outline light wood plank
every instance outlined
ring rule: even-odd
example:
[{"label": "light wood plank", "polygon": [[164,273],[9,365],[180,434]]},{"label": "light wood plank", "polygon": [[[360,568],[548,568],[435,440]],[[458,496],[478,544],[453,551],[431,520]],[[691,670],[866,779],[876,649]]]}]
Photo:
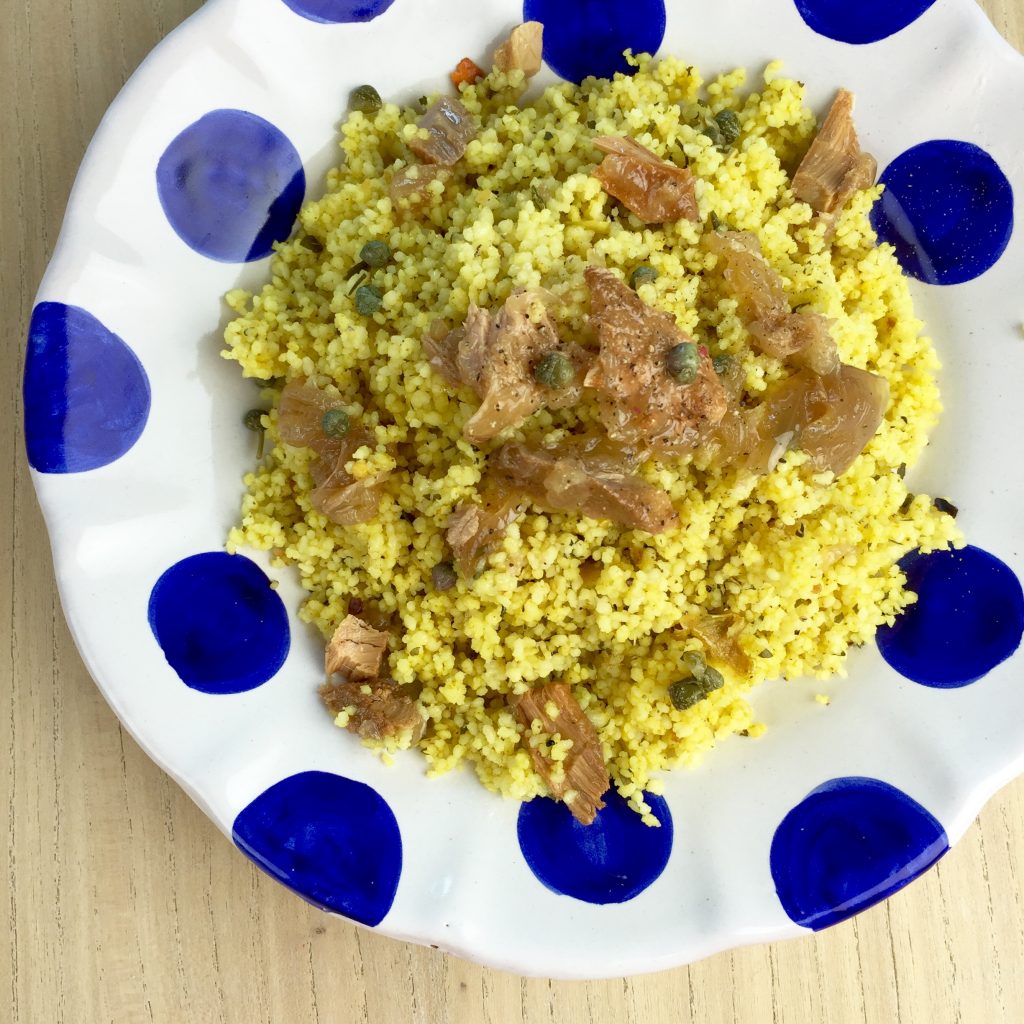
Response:
[{"label": "light wood plank", "polygon": [[[1003,791],[939,868],[886,904],[826,933],[789,943],[743,949],[661,975],[586,984],[523,980],[369,934],[314,912],[251,868],[123,732],[82,667],[63,621],[53,583],[48,544],[21,452],[20,363],[31,298],[55,239],[68,192],[86,143],[116,91],[158,39],[199,5],[196,0],[0,0],[0,139],[0,284],[8,336],[0,354],[0,536],[9,556],[0,561],[0,780],[8,839],[2,859],[7,897],[0,901],[0,1019],[26,1023],[238,1022],[329,1021],[441,1024],[643,1024],[693,1021],[890,1024],[895,1021],[1016,1023],[1024,1018],[1024,918],[1024,780]],[[984,5],[1008,40],[1024,45],[1024,0],[988,0]]]}]

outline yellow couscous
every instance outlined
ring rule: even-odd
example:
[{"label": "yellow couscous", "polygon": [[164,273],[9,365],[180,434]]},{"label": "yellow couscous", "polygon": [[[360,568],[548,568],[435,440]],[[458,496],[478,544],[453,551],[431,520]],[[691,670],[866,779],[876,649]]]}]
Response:
[{"label": "yellow couscous", "polygon": [[[428,726],[417,745],[432,776],[466,764],[494,791],[523,801],[548,792],[527,748],[543,739],[557,762],[562,741],[519,724],[509,702],[541,682],[565,681],[597,731],[613,785],[652,823],[643,793],[660,791],[659,772],[696,762],[720,737],[761,734],[746,695],[765,678],[842,675],[847,648],[867,642],[913,600],[897,562],[908,551],[962,543],[954,523],[924,496],[909,496],[902,473],[917,460],[940,411],[936,355],[913,309],[907,285],[891,246],[877,246],[867,215],[881,188],[860,191],[847,205],[831,240],[791,189],[791,174],[817,129],[801,85],[770,64],[757,91],[747,91],[742,70],[704,82],[696,69],[679,60],[637,57],[635,76],[551,86],[533,102],[518,104],[522,72],[494,73],[459,93],[480,127],[447,187],[438,181],[415,217],[394,207],[388,182],[406,165],[419,111],[386,103],[370,114],[353,112],[342,127],[343,161],[329,174],[324,197],[305,204],[296,236],[278,247],[270,282],[255,294],[231,293],[225,355],[266,387],[268,456],[248,476],[240,520],[227,545],[272,550],[275,564],[295,566],[309,595],[300,616],[330,638],[354,598],[375,602],[401,623],[388,655],[389,674],[400,684],[415,684]],[[447,558],[445,529],[455,505],[473,499],[494,442],[472,446],[462,432],[478,401],[432,372],[420,341],[437,318],[461,323],[470,305],[499,307],[517,286],[560,295],[559,332],[576,339],[588,313],[585,267],[607,267],[625,278],[641,263],[658,271],[636,290],[700,343],[741,363],[745,393],[755,397],[787,373],[781,361],[754,351],[733,299],[719,289],[700,240],[712,219],[755,234],[793,304],[807,304],[829,318],[842,361],[885,377],[892,395],[882,426],[850,469],[839,477],[811,471],[805,453],[792,449],[765,476],[709,466],[696,456],[650,459],[639,473],[669,494],[682,526],[658,535],[532,507],[511,525],[479,574],[442,591],[431,585],[432,568]],[[386,478],[378,514],[369,522],[343,528],[310,506],[312,451],[283,444],[277,432],[277,400],[283,380],[316,380],[373,434],[345,467],[353,479]],[[589,142],[596,135],[629,135],[660,157],[686,162],[695,175],[700,218],[647,227],[605,193],[592,172],[601,157]],[[683,654],[697,646],[682,622],[695,613],[737,615],[752,670],[743,679],[723,668],[726,684],[689,709],[677,710],[668,696]],[[348,277],[369,239],[386,240],[394,258],[373,275],[382,300],[376,313],[357,310]],[[586,396],[572,409],[540,411],[502,438],[558,438],[595,416]],[[735,146],[723,152],[686,116],[702,96],[712,112],[734,110],[742,132]],[[592,583],[580,567],[596,561],[602,570]],[[387,755],[410,741],[378,742]]]}]

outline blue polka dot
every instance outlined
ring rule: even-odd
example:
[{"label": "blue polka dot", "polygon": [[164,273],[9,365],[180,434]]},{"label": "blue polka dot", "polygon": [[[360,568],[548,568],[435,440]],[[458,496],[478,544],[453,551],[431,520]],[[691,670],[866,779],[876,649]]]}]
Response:
[{"label": "blue polka dot", "polygon": [[922,685],[939,688],[959,688],[978,680],[1017,651],[1024,633],[1024,596],[1020,582],[1011,569],[996,557],[971,545],[962,550],[946,550],[923,555],[915,553],[902,562],[909,589],[918,595],[917,602],[909,606],[892,627],[882,627],[875,638],[886,661],[903,676]]},{"label": "blue polka dot", "polygon": [[364,22],[373,20],[391,7],[395,0],[283,0],[286,6],[308,20],[324,24]]},{"label": "blue polka dot", "polygon": [[314,905],[371,926],[378,925],[392,907],[402,868],[402,841],[397,821],[390,807],[376,791],[364,784],[328,772],[309,771],[286,778],[260,795],[235,818],[232,835],[237,846],[261,868]]},{"label": "blue polka dot", "polygon": [[185,243],[204,256],[223,262],[235,263],[260,259],[272,253],[274,244],[290,236],[305,194],[305,177],[299,155],[284,133],[265,120],[247,111],[222,109],[211,112],[187,128],[171,142],[158,164],[157,183],[162,208],[175,231]]},{"label": "blue polka dot", "polygon": [[136,443],[146,424],[150,408],[150,385],[142,365],[128,345],[83,308],[47,301],[35,307],[30,326],[23,386],[26,446],[30,465],[41,473],[77,473],[96,469],[118,460]]},{"label": "blue polka dot", "polygon": [[897,788],[872,778],[849,777],[834,779],[818,787],[787,814],[775,832],[770,851],[770,866],[777,893],[787,915],[800,926],[819,930],[838,923],[892,895],[936,862],[950,847],[943,827],[926,809]]},{"label": "blue polka dot", "polygon": [[234,694],[254,689],[271,679],[283,664],[290,648],[290,633],[285,607],[262,570],[248,558],[216,551],[188,557],[165,572],[154,587],[149,602],[149,623],[168,662],[187,686],[208,694]]},{"label": "blue polka dot", "polygon": [[623,56],[624,51],[656,53],[665,35],[666,15],[664,0],[524,0],[523,20],[542,22],[544,26],[543,56],[551,68],[563,78],[578,83],[588,76],[609,78],[617,72],[633,74],[636,69],[629,66]]},{"label": "blue polka dot", "polygon": [[819,34],[841,42],[860,44],[876,42],[904,29],[931,7],[935,0],[858,0],[857,4],[846,0],[795,0],[797,9],[808,26]]},{"label": "blue polka dot", "polygon": [[871,222],[881,241],[893,244],[903,269],[917,279],[932,284],[950,285],[972,280],[990,268],[1004,252],[1013,230],[1013,195],[1011,185],[997,163],[985,151],[970,143],[951,140],[932,140],[913,147],[896,158],[880,176],[886,190],[871,212]]},{"label": "blue polka dot", "polygon": [[589,827],[579,823],[561,802],[539,798],[523,805],[518,818],[518,840],[527,864],[540,882],[553,892],[593,904],[621,903],[630,900],[646,889],[660,876],[668,861],[673,841],[672,818],[665,801],[656,795],[644,794],[660,824],[660,828],[646,826],[618,793],[613,790],[605,796],[606,804]]}]

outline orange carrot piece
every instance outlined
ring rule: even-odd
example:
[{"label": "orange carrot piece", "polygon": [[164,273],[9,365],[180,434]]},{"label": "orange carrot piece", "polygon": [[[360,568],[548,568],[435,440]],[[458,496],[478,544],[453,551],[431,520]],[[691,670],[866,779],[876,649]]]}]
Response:
[{"label": "orange carrot piece", "polygon": [[458,88],[463,84],[472,84],[485,76],[485,73],[471,58],[467,57],[461,60],[450,76],[454,86]]}]

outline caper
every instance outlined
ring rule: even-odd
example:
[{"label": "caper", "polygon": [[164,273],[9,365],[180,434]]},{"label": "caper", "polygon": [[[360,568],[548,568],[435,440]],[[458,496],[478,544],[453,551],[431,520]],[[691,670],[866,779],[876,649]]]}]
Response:
[{"label": "caper", "polygon": [[377,312],[382,306],[383,296],[380,290],[374,286],[365,284],[358,287],[355,292],[355,303],[357,311],[363,316],[370,316]]},{"label": "caper", "polygon": [[554,390],[564,389],[572,383],[575,373],[572,363],[566,356],[559,352],[549,352],[534,366],[533,375],[536,381],[544,387]]},{"label": "caper", "polygon": [[379,93],[373,86],[365,84],[359,86],[352,90],[349,101],[350,109],[368,114],[374,113],[382,107],[383,102]]},{"label": "caper", "polygon": [[262,420],[265,411],[258,409],[252,409],[245,414],[243,421],[247,429],[259,434],[257,450],[257,459],[263,459],[265,440],[265,433]]},{"label": "caper", "polygon": [[698,376],[700,365],[700,356],[696,345],[691,342],[684,342],[675,346],[668,351],[666,358],[666,368],[671,377],[681,384],[688,385],[693,383]]},{"label": "caper", "polygon": [[724,676],[714,667],[708,666],[701,681],[702,688],[706,694],[721,688],[724,684]]},{"label": "caper", "polygon": [[342,408],[333,408],[326,411],[322,416],[321,425],[324,435],[330,438],[341,439],[348,434],[350,427],[350,417]]},{"label": "caper", "polygon": [[266,411],[259,409],[251,409],[245,415],[243,419],[244,424],[247,429],[254,432],[258,432],[263,430],[262,418]]},{"label": "caper", "polygon": [[705,694],[700,682],[693,680],[681,680],[671,684],[668,689],[670,699],[675,709],[681,711],[692,707],[704,699]]},{"label": "caper", "polygon": [[720,376],[729,373],[732,369],[734,364],[734,360],[732,356],[727,354],[721,354],[714,357],[712,362],[715,373]]},{"label": "caper", "polygon": [[652,266],[644,264],[636,267],[630,275],[629,282],[631,287],[635,290],[642,284],[650,283],[657,279],[658,275],[658,271]]},{"label": "caper", "polygon": [[692,677],[699,680],[703,678],[707,670],[706,660],[703,654],[699,651],[687,651],[682,655],[681,660],[682,664],[689,672]]},{"label": "caper", "polygon": [[697,127],[701,134],[709,138],[712,144],[716,147],[722,145],[722,131],[718,124],[717,120],[708,113],[704,113]]},{"label": "caper", "polygon": [[725,109],[718,112],[715,116],[715,120],[719,129],[721,140],[720,145],[727,147],[733,145],[739,137],[741,130],[737,114],[731,110]]},{"label": "caper", "polygon": [[458,579],[457,574],[451,562],[442,562],[437,564],[432,568],[431,573],[433,585],[436,590],[440,592],[448,591],[456,586]]},{"label": "caper", "polygon": [[388,263],[392,256],[392,252],[387,242],[380,240],[371,240],[362,247],[359,256],[361,262],[372,268],[379,268]]}]

